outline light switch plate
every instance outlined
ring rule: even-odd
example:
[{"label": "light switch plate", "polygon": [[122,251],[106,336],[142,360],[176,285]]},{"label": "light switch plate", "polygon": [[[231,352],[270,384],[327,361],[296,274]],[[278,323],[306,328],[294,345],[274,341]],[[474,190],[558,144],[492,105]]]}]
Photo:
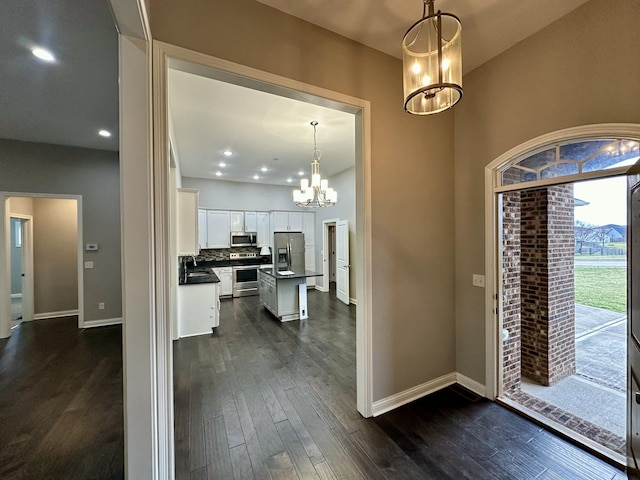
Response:
[{"label": "light switch plate", "polygon": [[485,287],[485,279],[484,275],[474,274],[473,273],[473,277],[472,282],[473,286],[481,287]]}]

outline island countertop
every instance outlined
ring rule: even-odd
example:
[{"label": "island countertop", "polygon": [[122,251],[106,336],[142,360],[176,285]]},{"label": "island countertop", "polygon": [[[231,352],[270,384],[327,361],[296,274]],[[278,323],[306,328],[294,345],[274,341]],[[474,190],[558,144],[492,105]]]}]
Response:
[{"label": "island countertop", "polygon": [[272,268],[263,268],[259,271],[277,279],[297,279],[322,276],[324,274],[307,270],[303,272],[294,272],[291,274],[283,274],[277,271]]}]

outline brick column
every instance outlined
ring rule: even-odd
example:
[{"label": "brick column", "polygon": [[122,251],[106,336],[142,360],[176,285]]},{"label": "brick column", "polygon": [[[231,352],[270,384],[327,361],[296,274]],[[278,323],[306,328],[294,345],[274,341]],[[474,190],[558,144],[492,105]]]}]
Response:
[{"label": "brick column", "polygon": [[573,204],[573,185],[563,185],[525,191],[521,193],[521,350],[522,374],[544,385],[553,385],[563,378],[575,373],[575,313],[573,265],[573,229],[574,225]]},{"label": "brick column", "polygon": [[507,393],[520,390],[521,380],[521,320],[520,263],[521,249],[520,240],[521,218],[520,191],[503,193],[502,206],[502,245],[503,249],[502,257],[503,287],[502,312],[503,328],[509,330],[509,340],[503,344],[503,390]]}]

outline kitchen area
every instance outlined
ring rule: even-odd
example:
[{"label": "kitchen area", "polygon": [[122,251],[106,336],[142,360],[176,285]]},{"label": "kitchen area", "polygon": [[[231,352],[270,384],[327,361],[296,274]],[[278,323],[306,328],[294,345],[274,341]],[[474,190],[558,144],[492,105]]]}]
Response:
[{"label": "kitchen area", "polygon": [[178,233],[178,285],[177,304],[178,337],[182,337],[214,333],[224,319],[220,318],[221,302],[234,300],[249,296],[259,296],[262,304],[277,320],[286,321],[308,318],[306,299],[307,288],[314,288],[320,273],[316,272],[315,212],[218,210],[199,208],[200,190],[180,187],[177,191]]}]

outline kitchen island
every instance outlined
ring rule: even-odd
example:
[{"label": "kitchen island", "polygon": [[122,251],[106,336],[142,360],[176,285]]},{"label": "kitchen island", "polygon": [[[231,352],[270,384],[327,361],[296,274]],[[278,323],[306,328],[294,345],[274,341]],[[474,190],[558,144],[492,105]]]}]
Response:
[{"label": "kitchen island", "polygon": [[258,273],[258,286],[261,303],[274,315],[282,322],[292,320],[305,319],[308,317],[306,297],[306,279],[312,277],[319,277],[323,274],[311,271],[297,272],[288,272],[286,273],[269,268],[263,268]]}]

